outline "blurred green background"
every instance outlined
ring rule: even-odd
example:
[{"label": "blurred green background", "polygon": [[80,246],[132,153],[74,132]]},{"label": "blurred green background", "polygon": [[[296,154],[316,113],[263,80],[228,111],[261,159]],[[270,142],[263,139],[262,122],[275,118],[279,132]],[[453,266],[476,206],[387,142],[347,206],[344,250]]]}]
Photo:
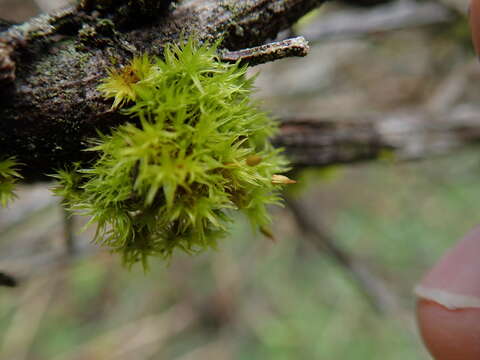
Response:
[{"label": "blurred green background", "polygon": [[[18,277],[19,287],[0,289],[0,359],[35,360],[125,359],[220,360],[310,359],[333,360],[425,360],[429,358],[418,337],[415,325],[413,288],[421,276],[447,248],[480,221],[480,158],[477,147],[469,147],[446,156],[409,163],[388,159],[372,163],[329,167],[295,173],[298,183],[288,190],[289,204],[299,206],[317,226],[317,235],[300,228],[290,207],[272,209],[274,242],[252,232],[241,216],[232,228],[230,237],[221,243],[218,250],[191,257],[178,253],[169,264],[151,260],[151,270],[145,274],[139,267],[129,271],[122,267],[118,258],[89,243],[93,229],[79,233],[85,219],[74,218],[76,253],[72,256],[66,255],[63,213],[48,190],[51,184],[20,186],[18,200],[7,209],[0,211],[0,269]],[[452,1],[439,3],[454,14],[448,21],[421,26],[408,26],[329,38],[317,42],[307,58],[286,60],[261,66],[257,86],[265,107],[277,115],[292,114],[335,116],[431,107],[439,90],[447,87],[449,79],[463,79],[457,90],[444,101],[451,105],[476,105],[479,93],[480,65],[475,64],[469,42],[466,21],[461,11],[467,4]],[[0,17],[20,21],[40,11],[61,5],[61,1],[0,1]],[[294,30],[302,33],[303,27],[331,16],[360,10],[332,3],[311,16]],[[347,267],[320,246],[324,236],[355,265]]]}]

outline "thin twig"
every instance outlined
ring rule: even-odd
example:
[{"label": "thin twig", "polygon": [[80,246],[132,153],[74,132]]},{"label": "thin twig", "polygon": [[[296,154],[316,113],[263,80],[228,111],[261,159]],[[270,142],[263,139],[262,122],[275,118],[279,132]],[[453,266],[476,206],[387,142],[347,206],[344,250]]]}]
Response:
[{"label": "thin twig", "polygon": [[366,299],[372,306],[373,309],[381,313],[392,312],[398,309],[397,300],[381,279],[372,273],[366,266],[344,250],[340,248],[325,230],[320,225],[318,219],[314,219],[300,201],[295,200],[290,197],[286,197],[286,202],[299,228],[317,249],[326,254],[336,261],[349,275]]},{"label": "thin twig", "polygon": [[65,249],[66,255],[70,257],[74,256],[76,251],[74,233],[74,220],[73,215],[69,212],[62,206],[63,218],[64,237],[65,245]]},{"label": "thin twig", "polygon": [[307,55],[310,48],[307,42],[303,36],[297,37],[280,41],[274,42],[259,46],[235,51],[226,51],[222,53],[221,57],[222,61],[247,63],[251,66],[273,61],[289,57],[303,57]]}]

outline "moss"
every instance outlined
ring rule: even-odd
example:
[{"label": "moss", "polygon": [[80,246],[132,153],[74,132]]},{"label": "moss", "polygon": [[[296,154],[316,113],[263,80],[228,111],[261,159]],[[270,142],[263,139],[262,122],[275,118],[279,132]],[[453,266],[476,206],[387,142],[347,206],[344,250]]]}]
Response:
[{"label": "moss", "polygon": [[14,190],[16,183],[21,177],[18,171],[19,164],[16,162],[14,158],[8,158],[0,161],[0,205],[5,208],[11,200],[15,198]]},{"label": "moss", "polygon": [[268,233],[269,216],[265,205],[279,202],[278,189],[288,181],[276,174],[286,171],[286,161],[267,139],[276,132],[276,124],[250,99],[253,79],[246,79],[246,66],[222,63],[218,60],[215,47],[198,46],[191,40],[183,47],[166,47],[164,60],[144,56],[136,58],[126,67],[112,71],[99,88],[106,97],[114,99],[112,107],[130,115],[133,122],[121,126],[109,135],[102,135],[89,150],[96,153],[98,160],[89,167],[79,164],[58,174],[59,185],[54,191],[65,198],[65,204],[70,210],[91,216],[91,222],[98,225],[96,240],[123,255],[124,262],[128,265],[141,261],[145,267],[149,254],[168,259],[177,248],[192,254],[216,246],[217,240],[226,234],[234,211],[238,210],[246,214],[254,227]]}]

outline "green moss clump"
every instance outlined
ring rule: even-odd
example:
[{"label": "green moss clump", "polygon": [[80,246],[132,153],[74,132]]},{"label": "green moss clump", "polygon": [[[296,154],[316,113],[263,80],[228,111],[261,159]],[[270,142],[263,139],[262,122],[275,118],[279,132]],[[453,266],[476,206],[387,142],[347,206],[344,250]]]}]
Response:
[{"label": "green moss clump", "polygon": [[217,240],[225,235],[234,210],[239,210],[246,214],[256,228],[265,229],[270,221],[265,205],[279,202],[278,190],[281,185],[289,182],[286,177],[275,175],[286,170],[286,161],[267,140],[277,129],[274,121],[267,116],[251,98],[253,80],[246,78],[246,66],[219,62],[215,47],[198,46],[192,40],[182,47],[168,46],[162,59],[143,56],[135,59],[121,70],[113,71],[99,88],[106,97],[114,99],[113,108],[124,107],[121,111],[131,115],[133,122],[119,127],[110,135],[102,135],[89,150],[96,153],[98,160],[89,168],[81,169],[80,165],[58,174],[59,185],[55,193],[65,197],[68,208],[91,216],[91,221],[98,224],[96,240],[123,255],[124,262],[128,265],[141,261],[146,267],[146,259],[151,254],[168,259],[176,248],[192,253],[216,246]]},{"label": "green moss clump", "polygon": [[17,181],[23,177],[18,173],[18,164],[14,158],[8,158],[0,161],[0,205],[5,208],[9,202],[15,198],[14,189]]}]

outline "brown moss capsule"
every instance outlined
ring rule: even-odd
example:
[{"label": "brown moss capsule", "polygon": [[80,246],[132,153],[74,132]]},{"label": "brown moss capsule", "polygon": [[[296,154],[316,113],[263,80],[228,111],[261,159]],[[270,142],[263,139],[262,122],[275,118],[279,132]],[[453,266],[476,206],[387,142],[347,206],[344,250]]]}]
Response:
[{"label": "brown moss capsule", "polygon": [[274,174],[276,175],[272,175],[272,179],[271,180],[272,184],[281,184],[279,185],[295,184],[296,182],[296,181],[291,179],[286,176],[282,175],[280,175]]},{"label": "brown moss capsule", "polygon": [[246,164],[249,166],[255,166],[261,163],[262,159],[263,160],[261,156],[255,155],[251,155],[246,158]]}]

